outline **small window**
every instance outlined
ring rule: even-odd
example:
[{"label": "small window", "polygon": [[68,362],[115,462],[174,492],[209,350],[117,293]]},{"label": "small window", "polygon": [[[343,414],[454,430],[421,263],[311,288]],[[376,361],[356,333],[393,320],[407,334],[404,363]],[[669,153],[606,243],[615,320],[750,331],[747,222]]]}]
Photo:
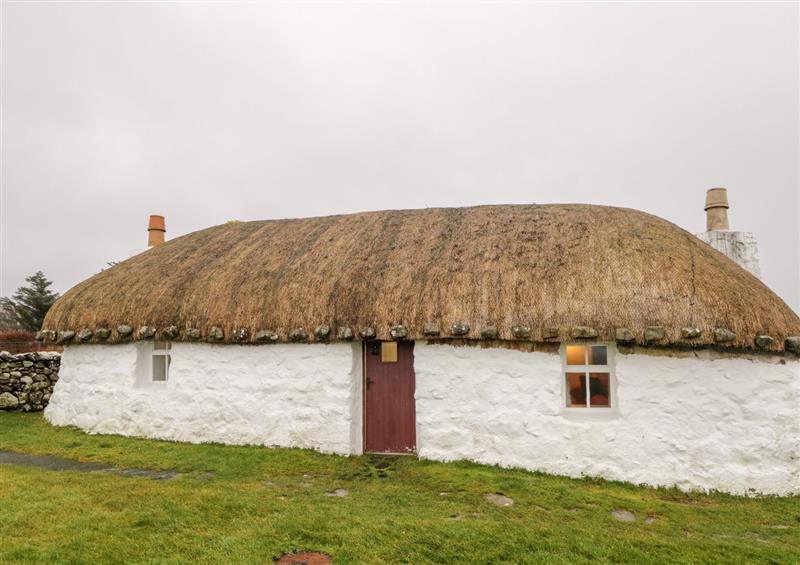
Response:
[{"label": "small window", "polygon": [[565,386],[566,406],[570,408],[610,408],[612,404],[612,372],[608,358],[608,347],[604,345],[566,345],[564,351],[565,373]]},{"label": "small window", "polygon": [[170,342],[164,341],[155,341],[152,356],[152,369],[151,376],[153,382],[165,382],[168,380],[171,357],[170,353],[171,347]]}]

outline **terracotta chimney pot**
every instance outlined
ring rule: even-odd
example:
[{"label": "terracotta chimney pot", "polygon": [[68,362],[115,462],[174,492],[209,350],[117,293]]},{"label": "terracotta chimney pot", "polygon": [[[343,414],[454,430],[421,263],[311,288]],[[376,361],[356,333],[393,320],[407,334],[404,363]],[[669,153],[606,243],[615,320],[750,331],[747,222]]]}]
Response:
[{"label": "terracotta chimney pot", "polygon": [[148,247],[152,247],[164,243],[165,239],[165,221],[164,216],[158,215],[150,215],[148,229]]}]

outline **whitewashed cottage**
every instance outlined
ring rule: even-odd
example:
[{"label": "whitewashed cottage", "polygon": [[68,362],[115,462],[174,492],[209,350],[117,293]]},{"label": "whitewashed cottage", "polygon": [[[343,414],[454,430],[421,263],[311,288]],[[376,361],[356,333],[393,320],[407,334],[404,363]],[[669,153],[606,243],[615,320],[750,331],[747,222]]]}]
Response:
[{"label": "whitewashed cottage", "polygon": [[[300,447],[344,454],[368,452],[410,453],[436,460],[465,459],[572,476],[586,475],[687,489],[786,494],[800,491],[800,318],[758,278],[704,242],[667,221],[636,210],[588,205],[510,205],[463,208],[387,211],[304,219],[227,223],[169,240],[98,274],[68,291],[49,312],[40,337],[65,344],[60,377],[45,415],[53,424],[77,426],[87,431],[186,441]],[[716,192],[712,199],[710,231],[721,231],[722,207]],[[163,217],[151,223],[151,244],[163,241]]]}]

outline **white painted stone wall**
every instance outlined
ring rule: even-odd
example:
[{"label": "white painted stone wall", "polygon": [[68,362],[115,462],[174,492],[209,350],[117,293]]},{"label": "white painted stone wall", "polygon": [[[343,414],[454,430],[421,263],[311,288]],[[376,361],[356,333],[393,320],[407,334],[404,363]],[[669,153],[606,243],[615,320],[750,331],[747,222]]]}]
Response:
[{"label": "white painted stone wall", "polygon": [[749,358],[715,358],[708,352],[681,358],[634,354],[616,355],[617,409],[609,412],[565,408],[561,357],[553,354],[417,343],[415,349],[417,432],[419,456],[439,460],[465,459],[577,477],[585,475],[659,486],[675,485],[684,490],[719,490],[742,494],[753,492],[784,494],[800,492],[800,362],[757,355]]},{"label": "white painted stone wall", "polygon": [[214,442],[310,448],[344,454],[354,452],[352,446],[361,444],[361,363],[360,344],[277,344],[266,346],[245,346],[173,343],[169,379],[166,383],[149,382],[148,371],[152,341],[133,344],[111,345],[73,345],[65,348],[57,386],[44,415],[55,425],[73,425],[92,433],[108,433],[192,442]]},{"label": "white painted stone wall", "polygon": [[[800,493],[800,360],[767,356],[723,357],[707,352],[682,357],[613,354],[616,371],[616,410],[565,409],[561,356],[555,354],[416,343],[415,347],[417,442],[419,456],[439,460],[465,459],[577,477],[584,475],[692,490],[716,489],[736,493]],[[55,425],[74,425],[92,433],[109,433],[184,441],[302,447],[344,454],[362,452],[361,343],[297,344],[250,346],[173,343],[169,382],[155,384],[142,377],[142,363],[152,342],[120,345],[70,345],[63,354],[59,380],[44,416]]]},{"label": "white painted stone wall", "polygon": [[757,241],[753,233],[748,232],[721,230],[714,230],[697,234],[698,238],[707,243],[730,258],[757,277],[761,277],[758,253]]}]

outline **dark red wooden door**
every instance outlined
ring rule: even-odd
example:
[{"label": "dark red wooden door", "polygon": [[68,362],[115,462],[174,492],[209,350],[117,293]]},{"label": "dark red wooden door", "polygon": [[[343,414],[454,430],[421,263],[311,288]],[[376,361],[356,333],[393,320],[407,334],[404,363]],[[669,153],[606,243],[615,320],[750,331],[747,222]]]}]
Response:
[{"label": "dark red wooden door", "polygon": [[366,390],[365,443],[365,451],[370,452],[397,453],[410,453],[415,451],[415,377],[413,363],[413,342],[397,342],[397,362],[382,362],[381,342],[365,342],[365,386]]}]

